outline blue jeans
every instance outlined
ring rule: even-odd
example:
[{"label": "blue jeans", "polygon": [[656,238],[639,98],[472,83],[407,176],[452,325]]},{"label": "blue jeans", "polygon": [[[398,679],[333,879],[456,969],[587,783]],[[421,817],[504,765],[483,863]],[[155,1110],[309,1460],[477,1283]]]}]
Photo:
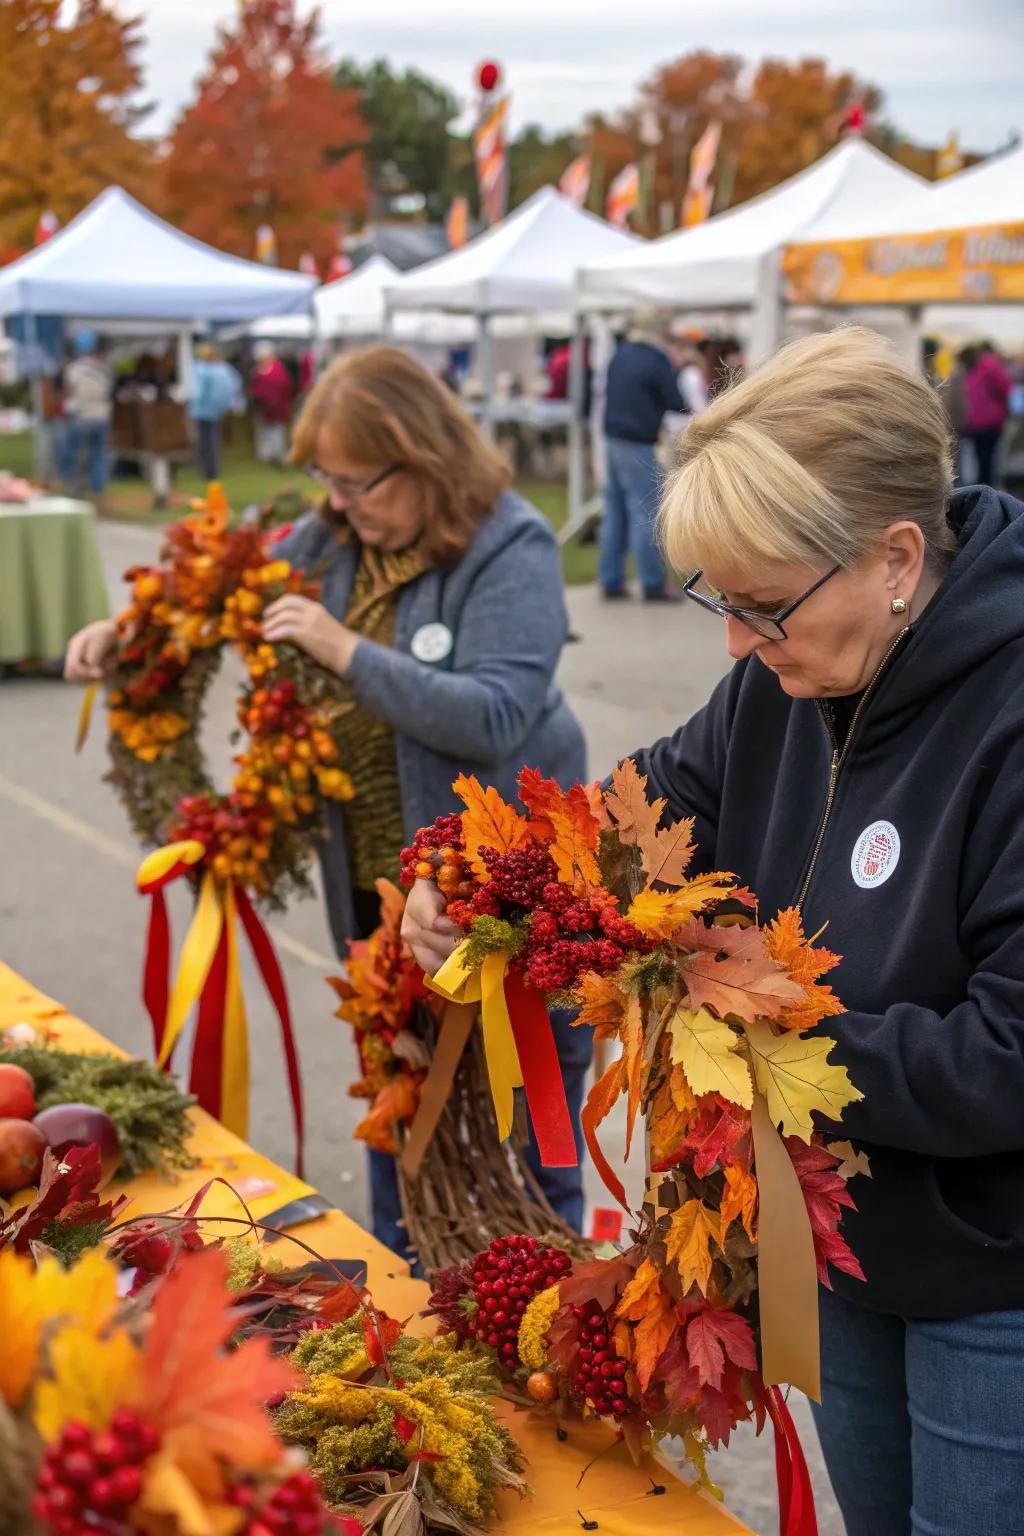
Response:
[{"label": "blue jeans", "polygon": [[[578,1231],[582,1229],[584,1207],[582,1173],[583,1142],[580,1121],[586,1075],[592,1055],[592,1031],[587,1027],[574,1027],[570,1022],[574,1014],[565,1010],[553,1010],[551,1016],[552,1028],[562,1070],[570,1118],[573,1127],[579,1162],[574,1168],[542,1168],[532,1136],[523,1154],[553,1209]],[[395,1160],[391,1155],[369,1150],[368,1159],[373,1235],[388,1247],[414,1262],[415,1256],[407,1247],[402,1217]]]},{"label": "blue jeans", "polygon": [[1024,1311],[1007,1311],[932,1322],[872,1313],[821,1290],[822,1404],[813,1411],[828,1471],[849,1536],[976,1536],[1024,1536]]},{"label": "blue jeans", "polygon": [[604,510],[600,533],[599,581],[605,591],[620,590],[624,584],[626,555],[632,550],[640,583],[645,591],[660,591],[664,584],[664,569],[654,534],[662,477],[652,445],[610,438],[606,440],[607,476],[603,494]]},{"label": "blue jeans", "polygon": [[105,422],[70,419],[67,423],[67,428],[64,437],[64,463],[58,466],[61,477],[70,486],[77,488],[84,458],[87,468],[89,489],[95,495],[99,495],[105,488],[108,477],[107,442],[108,427]]}]

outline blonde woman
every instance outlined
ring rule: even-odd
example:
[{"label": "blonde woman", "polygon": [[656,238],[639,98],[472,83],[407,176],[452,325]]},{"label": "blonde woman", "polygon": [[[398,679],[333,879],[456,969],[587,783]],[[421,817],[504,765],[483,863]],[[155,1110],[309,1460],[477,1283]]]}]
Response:
[{"label": "blonde woman", "polygon": [[[828,924],[827,943],[844,957],[833,981],[849,1012],[826,1026],[864,1099],[844,1112],[842,1135],[867,1152],[872,1174],[853,1186],[858,1208],[843,1224],[867,1282],[831,1271],[835,1291],[821,1291],[823,1400],[816,1422],[848,1535],[1024,1536],[1024,873],[1024,505],[981,486],[953,493],[949,431],[940,400],[873,332],[851,329],[798,342],[714,402],[689,427],[660,511],[663,546],[695,603],[724,622],[733,668],[703,711],[638,757],[652,793],[667,798],[666,817],[693,814],[706,867],[733,869],[757,891],[766,911],[799,903],[808,933]],[[451,942],[432,927],[437,901],[430,885],[417,885],[407,913],[407,934],[422,962],[433,967]]]},{"label": "blonde woman", "polygon": [[[324,486],[324,503],[276,547],[278,553],[321,579],[321,601],[287,595],[268,609],[263,633],[270,643],[296,643],[335,674],[348,714],[341,764],[353,778],[356,794],[349,803],[328,805],[329,836],[321,861],[329,921],[341,955],[350,937],[370,932],[378,920],[377,877],[398,878],[400,852],[419,827],[462,807],[452,792],[452,780],[465,771],[514,799],[519,768],[526,762],[567,786],[586,774],[583,733],[553,677],[567,630],[560,554],[553,533],[541,514],[510,489],[510,471],[450,392],[417,361],[396,349],[378,347],[351,354],[329,368],[310,392],[294,428],[291,455]],[[405,1249],[392,1158],[370,1153],[374,1233],[392,1248]],[[553,1020],[573,1123],[577,1124],[590,1045],[557,1015]],[[70,643],[66,674],[80,680],[99,675],[115,639],[113,625],[91,625]],[[547,1197],[563,1217],[580,1226],[583,1210],[580,1170],[538,1170]]]}]

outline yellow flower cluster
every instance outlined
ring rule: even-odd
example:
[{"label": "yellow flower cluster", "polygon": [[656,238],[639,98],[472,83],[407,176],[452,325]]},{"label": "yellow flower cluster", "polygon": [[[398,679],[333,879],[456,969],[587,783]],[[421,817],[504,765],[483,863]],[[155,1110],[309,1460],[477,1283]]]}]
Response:
[{"label": "yellow flower cluster", "polygon": [[520,1359],[525,1366],[534,1371],[542,1369],[548,1364],[547,1333],[561,1304],[559,1290],[556,1284],[540,1292],[530,1300],[521,1320],[518,1335],[518,1350]]},{"label": "yellow flower cluster", "polygon": [[189,729],[188,721],[175,711],[156,711],[146,714],[137,714],[133,711],[114,708],[108,711],[108,722],[111,731],[122,739],[129,750],[142,761],[151,763],[157,760],[173,742]]}]

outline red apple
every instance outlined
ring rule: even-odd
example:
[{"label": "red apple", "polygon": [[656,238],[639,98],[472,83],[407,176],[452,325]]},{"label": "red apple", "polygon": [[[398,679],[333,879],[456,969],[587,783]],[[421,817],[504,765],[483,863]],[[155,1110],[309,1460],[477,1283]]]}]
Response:
[{"label": "red apple", "polygon": [[48,1144],[45,1134],[32,1121],[12,1118],[0,1119],[0,1194],[7,1194],[37,1183]]},{"label": "red apple", "polygon": [[69,1149],[96,1144],[99,1149],[103,1173],[102,1184],[108,1182],[116,1170],[120,1155],[119,1139],[116,1126],[105,1112],[92,1105],[81,1103],[67,1103],[52,1106],[38,1113],[33,1123],[43,1133],[56,1156],[63,1157]]},{"label": "red apple", "polygon": [[35,1114],[36,1110],[34,1083],[30,1074],[22,1068],[14,1064],[0,1063],[0,1118],[31,1120]]}]

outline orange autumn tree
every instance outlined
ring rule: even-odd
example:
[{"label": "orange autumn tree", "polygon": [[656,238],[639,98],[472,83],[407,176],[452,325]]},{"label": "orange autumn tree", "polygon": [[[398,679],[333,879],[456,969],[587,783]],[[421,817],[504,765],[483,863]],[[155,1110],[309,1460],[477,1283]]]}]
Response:
[{"label": "orange autumn tree", "polygon": [[339,219],[366,211],[367,187],[362,149],[367,133],[355,91],[336,88],[320,40],[320,11],[300,16],[295,0],[242,0],[234,25],[220,27],[194,102],[181,115],[172,133],[162,173],[168,216],[194,236],[239,255],[253,256],[257,227],[268,223],[274,230],[281,265],[296,267],[301,254],[309,250],[324,264],[336,249]]},{"label": "orange autumn tree", "polygon": [[0,7],[0,247],[31,247],[37,222],[43,211],[52,210],[64,224],[110,184],[119,184],[142,196],[151,167],[151,148],[132,134],[150,110],[137,97],[142,82],[140,21],[117,12],[106,0],[80,0],[70,7],[61,0],[4,0]]}]

